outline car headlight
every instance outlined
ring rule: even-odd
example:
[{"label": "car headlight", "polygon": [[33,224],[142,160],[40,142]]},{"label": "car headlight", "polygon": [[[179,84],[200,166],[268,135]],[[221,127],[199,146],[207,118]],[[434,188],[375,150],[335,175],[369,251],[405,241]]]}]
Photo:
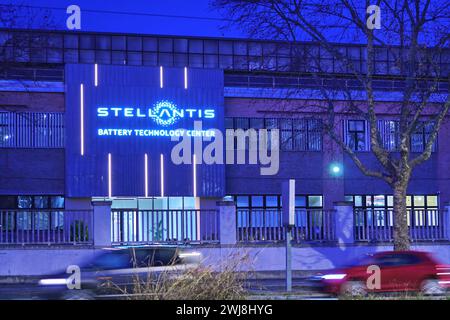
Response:
[{"label": "car headlight", "polygon": [[179,256],[181,259],[188,258],[199,258],[201,257],[201,253],[199,252],[183,252],[185,253],[180,253]]},{"label": "car headlight", "polygon": [[321,278],[325,280],[341,280],[345,278],[346,274],[326,274],[328,275],[323,275]]},{"label": "car headlight", "polygon": [[192,251],[190,252],[181,252],[178,256],[182,262],[183,263],[192,263],[197,264],[201,263],[202,259],[202,255],[200,252]]},{"label": "car headlight", "polygon": [[67,279],[61,278],[57,279],[43,279],[39,280],[38,284],[41,285],[48,285],[46,286],[53,285],[66,285],[67,283]]}]

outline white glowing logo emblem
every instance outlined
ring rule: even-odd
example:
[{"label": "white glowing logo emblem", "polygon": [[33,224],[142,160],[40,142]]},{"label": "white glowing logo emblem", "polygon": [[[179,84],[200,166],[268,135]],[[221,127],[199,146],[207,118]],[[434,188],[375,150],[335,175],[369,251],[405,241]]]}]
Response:
[{"label": "white glowing logo emblem", "polygon": [[171,102],[166,100],[165,100],[157,102],[154,106],[153,111],[154,116],[153,120],[158,124],[162,126],[168,126],[172,125],[178,121],[179,117],[179,111],[174,103]]}]

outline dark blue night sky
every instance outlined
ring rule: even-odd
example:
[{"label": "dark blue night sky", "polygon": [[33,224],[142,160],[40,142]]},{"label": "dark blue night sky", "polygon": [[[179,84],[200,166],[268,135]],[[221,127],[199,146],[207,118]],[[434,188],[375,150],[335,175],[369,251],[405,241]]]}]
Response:
[{"label": "dark blue night sky", "polygon": [[[20,6],[24,16],[31,14],[39,18],[50,12],[52,23],[47,26],[37,20],[32,27],[38,28],[65,29],[67,16],[66,7],[73,4],[79,5],[82,11],[82,31],[97,31],[175,35],[243,37],[246,36],[235,30],[221,28],[227,24],[220,16],[220,14],[209,6],[209,0],[197,0],[193,1],[179,0],[156,1],[144,0],[112,1],[74,0],[41,0],[37,1],[25,0],[0,0],[0,4],[14,4]],[[28,19],[19,22],[19,26],[28,27]]]},{"label": "dark blue night sky", "polygon": [[[66,20],[68,16],[66,10],[69,5],[75,4],[81,7],[81,31],[110,32],[182,36],[219,37],[232,38],[249,38],[248,34],[237,27],[230,27],[230,20],[226,19],[225,14],[212,7],[211,0],[132,0],[125,1],[72,0],[0,0],[0,4],[14,5],[18,8],[18,19],[14,19],[15,27],[24,28],[51,29],[66,30]],[[313,19],[318,24],[329,41],[349,43],[366,43],[366,36],[354,25],[348,26],[348,21],[341,19],[338,15],[332,16],[326,15],[322,17],[318,16]],[[420,36],[420,41],[430,45],[439,40],[442,33],[447,31],[450,24],[445,12],[438,22],[429,22]],[[390,28],[384,28],[376,32],[378,39],[382,39],[384,43],[398,44],[398,34],[390,32]],[[381,23],[389,26],[389,10],[381,5]],[[310,41],[310,36],[305,32],[297,30],[297,40]],[[366,13],[366,8],[363,4],[356,2],[356,9],[363,18]],[[252,35],[259,38],[272,38],[274,34],[269,31],[266,35],[259,33]],[[439,1],[432,1],[433,6],[441,7],[443,3]],[[316,0],[321,3],[333,3],[333,0]],[[0,27],[11,27],[0,22]],[[438,36],[434,33],[439,29]]]}]

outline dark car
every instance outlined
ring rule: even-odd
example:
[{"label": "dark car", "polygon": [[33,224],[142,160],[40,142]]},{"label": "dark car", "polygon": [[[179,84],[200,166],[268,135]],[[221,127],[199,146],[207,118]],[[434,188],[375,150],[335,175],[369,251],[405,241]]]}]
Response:
[{"label": "dark car", "polygon": [[[41,277],[32,289],[34,298],[55,299],[81,299],[116,298],[126,292],[130,294],[134,280],[146,281],[151,277],[155,277],[164,272],[179,273],[183,270],[197,266],[201,258],[201,254],[189,249],[182,249],[175,247],[133,247],[131,248],[117,248],[104,250],[92,259],[79,266],[80,272],[79,282],[72,271],[68,273],[65,271],[52,275]],[[78,281],[79,289],[75,288]]]},{"label": "dark car", "polygon": [[[440,295],[445,293],[450,286],[450,266],[439,263],[430,253],[415,251],[392,251],[388,252],[380,252],[364,258],[350,266],[340,269],[330,271],[323,275],[317,276],[314,278],[320,282],[324,291],[333,294],[364,295],[370,292],[384,292],[417,291],[427,295]],[[367,281],[374,271],[368,271],[369,266],[376,266],[380,268],[380,287],[367,286]]]}]

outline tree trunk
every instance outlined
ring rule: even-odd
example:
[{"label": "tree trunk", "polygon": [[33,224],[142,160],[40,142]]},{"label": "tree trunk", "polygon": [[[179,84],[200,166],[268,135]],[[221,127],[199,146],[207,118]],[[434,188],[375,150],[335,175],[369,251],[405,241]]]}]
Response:
[{"label": "tree trunk", "polygon": [[400,182],[394,185],[394,213],[393,211],[394,219],[394,250],[397,251],[405,250],[409,250],[410,246],[409,230],[407,220],[406,193],[408,183]]}]

